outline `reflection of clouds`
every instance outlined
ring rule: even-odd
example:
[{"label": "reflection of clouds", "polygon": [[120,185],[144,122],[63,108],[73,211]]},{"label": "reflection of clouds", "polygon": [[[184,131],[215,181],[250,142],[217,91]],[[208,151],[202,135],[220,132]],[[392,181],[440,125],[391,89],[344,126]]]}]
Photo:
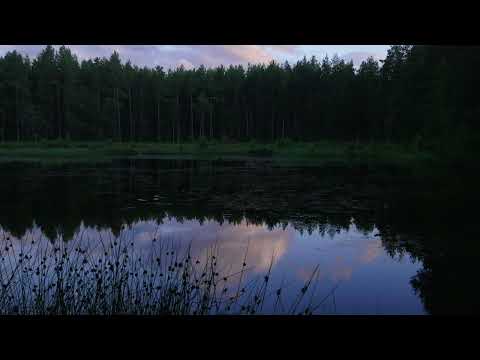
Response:
[{"label": "reflection of clouds", "polygon": [[334,281],[341,281],[350,280],[352,276],[353,270],[353,265],[349,259],[346,259],[342,256],[337,256],[334,261],[333,265],[330,269],[329,277]]},{"label": "reflection of clouds", "polygon": [[248,225],[244,222],[238,225],[231,225],[227,224],[221,225],[215,222],[207,222],[202,225],[195,222],[188,224],[191,234],[183,234],[189,239],[193,239],[192,248],[194,255],[199,257],[204,258],[211,247],[216,246],[219,257],[218,265],[221,267],[230,267],[233,269],[240,269],[248,246],[247,260],[246,261],[248,266],[254,267],[254,271],[259,272],[267,270],[274,255],[273,265],[285,254],[289,243],[293,238],[291,230],[287,230],[275,229],[270,232],[266,226]]},{"label": "reflection of clouds", "polygon": [[[152,238],[182,247],[191,244],[191,255],[198,259],[204,259],[209,251],[215,246],[217,252],[219,269],[225,269],[229,268],[234,272],[241,268],[248,245],[248,251],[246,261],[248,267],[253,267],[253,272],[260,273],[266,271],[271,265],[276,265],[286,254],[289,245],[297,233],[290,226],[283,230],[278,226],[270,230],[265,226],[248,224],[244,221],[236,225],[225,223],[221,225],[214,221],[206,221],[202,224],[195,220],[178,221],[174,218],[166,218],[160,223],[154,220],[137,222],[121,229],[120,238],[135,242],[137,248],[148,250],[152,243]],[[309,279],[316,265],[320,265],[320,270],[321,277],[336,281],[341,280],[349,280],[357,267],[373,263],[384,252],[380,239],[373,239],[360,233],[353,224],[348,230],[343,230],[335,234],[331,240],[328,235],[323,236],[319,234],[301,236],[297,245],[301,247],[305,240],[312,239],[316,246],[306,249],[303,255],[291,257],[293,262],[297,263],[294,269],[287,269],[295,274],[296,278],[305,281]],[[111,229],[100,229],[86,226],[82,223],[74,236],[74,240],[79,238],[93,245],[116,238]],[[34,225],[20,240],[29,239],[40,239],[43,235],[41,229]],[[314,251],[313,263],[309,264],[306,258],[314,249],[319,251]]]},{"label": "reflection of clouds", "polygon": [[333,281],[342,281],[351,280],[354,272],[361,267],[367,265],[372,265],[384,252],[380,239],[373,238],[373,235],[378,232],[375,228],[371,234],[365,234],[359,231],[353,223],[347,230],[342,230],[332,235],[332,237],[328,234],[301,235],[299,241],[310,241],[313,243],[310,251],[314,249],[316,255],[312,260],[314,263],[307,265],[302,262],[301,269],[296,272],[296,277],[304,282],[312,274],[308,270],[313,269],[315,265],[319,265],[321,277]]},{"label": "reflection of clouds", "polygon": [[154,233],[152,233],[148,231],[142,231],[144,232],[137,233],[134,238],[137,243],[140,242],[151,242],[154,237]]},{"label": "reflection of clouds", "polygon": [[[304,282],[306,282],[311,279],[313,274],[315,270],[315,266],[310,266],[306,267],[300,267],[296,272],[296,277]],[[321,279],[325,274],[322,269],[317,269],[317,271],[315,274],[315,278],[317,279]]]},{"label": "reflection of clouds", "polygon": [[[268,269],[273,260],[273,266],[286,254],[289,243],[293,238],[294,230],[288,227],[284,230],[279,227],[270,230],[265,226],[254,225],[243,222],[236,225],[225,223],[221,225],[214,221],[206,221],[202,225],[197,221],[182,221],[181,223],[174,219],[164,219],[162,223],[153,220],[137,222],[128,227],[122,227],[119,238],[126,242],[134,241],[138,249],[148,250],[152,243],[152,239],[156,238],[160,241],[164,241],[167,245],[171,244],[185,246],[191,243],[191,254],[194,258],[203,259],[214,246],[218,254],[218,265],[222,268],[231,267],[232,271],[236,271],[241,268],[248,245],[248,250],[246,262],[248,267],[253,267],[253,272],[262,272]],[[92,248],[96,248],[101,244],[117,238],[110,229],[101,229],[85,226],[82,222],[70,243],[81,241],[83,244],[87,244]],[[26,239],[39,239],[44,235],[39,227],[35,227],[25,233],[22,238],[18,239],[3,231],[4,237],[8,236],[15,242]]]},{"label": "reflection of clouds", "polygon": [[331,279],[335,281],[341,281],[350,280],[352,276],[353,270],[352,266],[342,265],[341,266],[335,267],[332,272],[331,275]]},{"label": "reflection of clouds", "polygon": [[274,255],[274,265],[286,253],[288,245],[293,236],[293,230],[288,228],[284,231],[280,228],[276,228],[271,231],[265,226],[251,225],[245,222],[235,225],[225,223],[221,225],[214,221],[206,221],[201,225],[196,221],[184,221],[180,223],[174,219],[165,219],[161,225],[153,221],[141,222],[133,225],[131,230],[136,243],[140,246],[149,244],[153,237],[157,237],[166,241],[170,240],[185,245],[190,242],[192,243],[192,257],[203,258],[212,246],[216,246],[219,256],[219,265],[230,266],[237,268],[241,267],[248,245],[247,261],[248,266],[253,266],[256,271],[260,272],[268,269]]},{"label": "reflection of clouds", "polygon": [[[400,265],[385,252],[380,238],[374,237],[376,230],[368,234],[361,233],[353,224],[349,229],[334,234],[332,238],[319,232],[302,235],[289,226],[284,230],[279,226],[269,230],[267,226],[250,225],[245,222],[235,225],[227,223],[221,225],[214,221],[206,221],[201,224],[193,220],[178,221],[173,218],[165,218],[159,222],[155,220],[140,221],[121,228],[119,236],[127,246],[133,240],[136,249],[141,250],[144,255],[150,256],[153,237],[158,240],[155,245],[165,244],[165,251],[172,245],[177,248],[174,252],[182,257],[185,246],[191,244],[191,254],[194,261],[199,259],[201,263],[195,266],[198,275],[202,270],[207,254],[217,255],[217,271],[221,277],[233,274],[224,284],[228,289],[227,296],[233,295],[238,289],[239,274],[248,245],[248,253],[246,259],[248,272],[242,277],[242,284],[257,286],[263,284],[263,273],[268,270],[274,254],[272,267],[271,286],[277,283],[285,288],[284,297],[293,301],[302,287],[311,277],[316,267],[318,268],[312,287],[317,300],[322,299],[340,281],[344,305],[353,300],[360,306],[369,306],[373,289],[389,298],[395,304],[397,293],[388,291],[390,278],[398,282],[399,266],[410,265],[404,262]],[[80,238],[88,244],[86,249],[95,255],[104,251],[100,239],[104,243],[117,238],[111,230],[87,227],[82,223],[72,239],[67,243],[74,247],[78,246],[75,242]],[[22,243],[28,245],[30,240],[44,237],[42,230],[35,225],[19,240],[0,227],[0,245],[4,245],[1,241],[10,236],[17,255],[21,249]],[[410,272],[404,274],[404,281],[408,284]],[[359,284],[368,284],[367,289],[363,292]],[[422,265],[418,263],[412,271],[416,271]],[[51,244],[46,241],[46,248],[51,248]],[[258,280],[257,284],[249,280]]]},{"label": "reflection of clouds", "polygon": [[380,240],[373,240],[367,242],[365,247],[362,253],[360,254],[359,259],[362,264],[367,264],[373,262],[376,258],[382,254],[383,250],[382,245]]},{"label": "reflection of clouds", "polygon": [[[247,250],[247,244],[248,242],[247,264],[254,267],[254,272],[262,272],[268,269],[273,259],[273,266],[286,253],[289,242],[293,237],[290,230],[274,229],[270,232],[266,226],[248,225],[244,221],[241,225],[233,226],[229,225],[220,227],[215,234],[215,240],[218,241],[219,254],[221,254],[221,262],[225,265],[229,265],[233,268],[240,268]],[[206,252],[203,249],[202,253]]]}]

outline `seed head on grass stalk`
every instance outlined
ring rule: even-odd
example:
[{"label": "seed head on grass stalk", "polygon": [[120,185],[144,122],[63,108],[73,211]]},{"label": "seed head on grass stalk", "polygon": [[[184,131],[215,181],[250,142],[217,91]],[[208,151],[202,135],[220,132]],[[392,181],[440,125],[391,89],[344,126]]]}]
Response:
[{"label": "seed head on grass stalk", "polygon": [[[140,314],[149,315],[172,314],[261,314],[266,297],[276,291],[268,291],[274,257],[267,272],[245,283],[244,274],[252,268],[246,266],[248,246],[239,272],[223,269],[217,263],[222,257],[217,245],[207,251],[203,265],[191,255],[191,243],[184,249],[165,239],[156,238],[147,250],[134,246],[125,252],[129,239],[125,237],[91,240],[82,235],[69,242],[51,243],[44,238],[23,244],[13,244],[10,239],[6,240],[6,250],[1,252],[0,279],[3,285],[0,291],[0,313],[5,314],[40,314],[44,315],[95,314],[109,315],[116,314]],[[239,275],[238,284],[231,284],[229,280]],[[281,291],[277,291],[277,303],[279,301]],[[295,310],[299,306],[298,302],[292,305]],[[307,313],[313,308],[310,303]],[[305,296],[306,289],[300,295]]]}]

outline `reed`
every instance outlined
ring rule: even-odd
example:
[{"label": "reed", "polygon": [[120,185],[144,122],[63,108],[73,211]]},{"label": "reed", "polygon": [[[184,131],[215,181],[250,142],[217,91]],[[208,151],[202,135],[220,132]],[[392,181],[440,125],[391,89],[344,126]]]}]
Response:
[{"label": "reed", "polygon": [[[317,268],[301,288],[292,304],[286,304],[282,297],[285,290],[282,286],[274,287],[271,282],[273,258],[270,267],[265,273],[247,281],[245,276],[250,269],[245,259],[239,271],[228,271],[220,268],[217,262],[221,255],[218,248],[212,246],[202,258],[192,257],[191,245],[183,247],[167,239],[152,238],[150,246],[141,248],[127,236],[93,241],[78,236],[67,242],[60,240],[52,243],[44,238],[13,240],[4,234],[0,251],[0,314],[7,315],[166,315],[265,314],[313,314],[320,304],[314,304],[315,295],[311,285],[316,282]],[[266,302],[274,305],[266,309]]]}]

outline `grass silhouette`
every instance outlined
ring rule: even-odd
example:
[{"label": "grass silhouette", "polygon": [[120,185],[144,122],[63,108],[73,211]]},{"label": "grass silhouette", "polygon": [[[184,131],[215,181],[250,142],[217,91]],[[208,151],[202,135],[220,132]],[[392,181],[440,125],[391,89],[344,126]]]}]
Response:
[{"label": "grass silhouette", "polygon": [[[182,247],[171,241],[153,238],[148,248],[141,248],[126,236],[91,242],[79,236],[68,242],[60,240],[52,243],[44,238],[33,240],[13,240],[4,234],[0,252],[0,314],[8,315],[190,315],[245,314],[314,314],[320,304],[314,304],[314,291],[310,291],[318,275],[317,268],[299,290],[293,304],[284,304],[282,287],[276,288],[272,286],[271,277],[273,258],[268,271],[246,282],[245,275],[249,270],[246,261],[247,248],[241,270],[227,273],[216,264],[219,256],[218,248],[212,246],[203,258],[194,258],[191,254],[191,246]],[[274,305],[272,310],[264,309],[267,301]]]}]

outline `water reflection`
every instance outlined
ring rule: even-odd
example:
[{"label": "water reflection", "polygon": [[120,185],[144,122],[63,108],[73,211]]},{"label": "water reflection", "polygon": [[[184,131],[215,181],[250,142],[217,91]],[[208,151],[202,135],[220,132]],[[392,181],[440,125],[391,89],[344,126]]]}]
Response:
[{"label": "water reflection", "polygon": [[[446,187],[441,183],[420,181],[412,174],[398,173],[391,169],[277,167],[269,163],[180,161],[150,160],[119,160],[107,165],[70,165],[48,166],[37,164],[3,164],[0,186],[0,238],[8,236],[18,240],[45,237],[52,241],[70,241],[80,236],[94,242],[101,238],[125,237],[134,240],[137,245],[147,247],[154,236],[185,245],[191,243],[196,256],[202,257],[215,245],[221,253],[222,268],[233,270],[241,265],[248,247],[247,259],[252,268],[249,276],[262,273],[273,263],[276,283],[285,282],[297,289],[311,274],[315,266],[319,266],[319,295],[326,294],[338,285],[335,295],[335,304],[326,304],[324,312],[347,313],[438,313],[477,312],[480,296],[469,290],[476,279],[476,264],[478,251],[478,232],[470,225],[472,214],[464,210],[463,203],[467,197],[459,189],[469,194],[467,188]],[[443,201],[445,188],[451,191],[448,204]],[[453,233],[451,222],[459,225]],[[458,239],[452,247],[451,238]]]},{"label": "water reflection", "polygon": [[[117,235],[109,229],[96,229],[82,224],[72,237],[94,245],[109,239],[122,238],[134,242],[137,248],[149,249],[154,238],[167,242],[171,242],[183,249],[190,245],[193,259],[204,259],[215,248],[218,258],[218,266],[221,277],[241,271],[243,261],[247,262],[249,270],[246,275],[246,281],[264,273],[271,267],[274,286],[288,285],[285,301],[293,301],[298,291],[311,277],[314,270],[318,265],[318,288],[316,298],[321,299],[333,288],[337,286],[335,308],[330,308],[332,303],[326,302],[321,313],[374,314],[379,312],[378,303],[372,308],[372,297],[382,297],[381,305],[386,313],[424,313],[420,300],[404,287],[394,291],[385,284],[395,280],[407,285],[409,280],[422,266],[411,261],[403,263],[401,278],[389,268],[396,267],[395,261],[385,252],[377,235],[377,230],[366,234],[359,231],[353,224],[346,230],[323,233],[319,231],[303,235],[292,226],[270,228],[266,225],[249,224],[244,220],[238,224],[220,223],[213,221],[179,221],[174,218],[166,218],[159,221],[154,220],[142,221],[123,226]],[[20,238],[2,230],[0,238],[8,237],[18,244],[39,240],[46,235],[37,227],[33,228]],[[372,282],[372,273],[391,273],[374,281],[374,286],[369,289],[358,289],[359,283]],[[62,235],[58,234],[56,241],[63,241]],[[397,307],[399,298],[403,299],[401,306]]]}]

